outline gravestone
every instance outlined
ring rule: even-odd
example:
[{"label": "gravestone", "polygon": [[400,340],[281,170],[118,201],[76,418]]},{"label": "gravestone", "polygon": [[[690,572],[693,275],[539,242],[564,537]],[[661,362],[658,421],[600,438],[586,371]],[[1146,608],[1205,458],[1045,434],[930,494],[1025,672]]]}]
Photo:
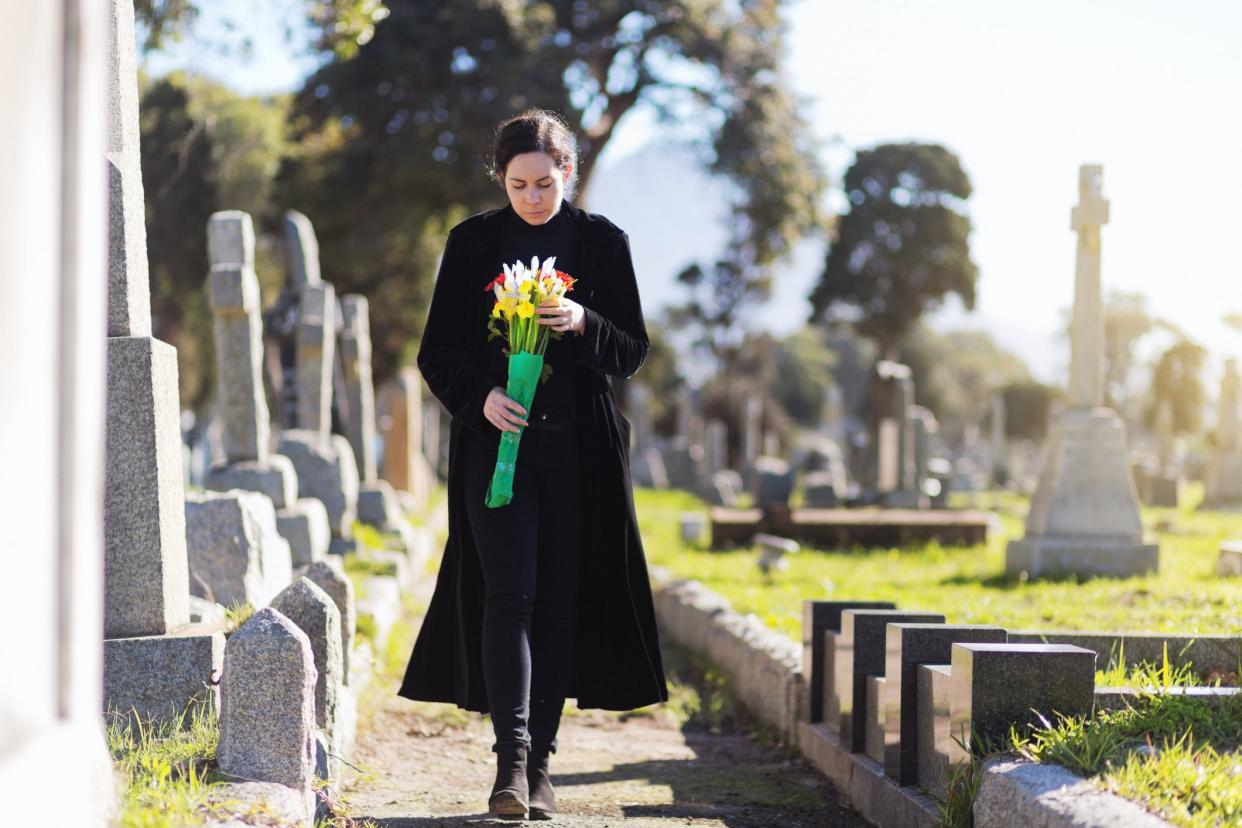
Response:
[{"label": "gravestone", "polygon": [[914,784],[917,780],[919,748],[918,715],[918,667],[925,664],[947,664],[951,660],[953,644],[966,642],[987,643],[1006,643],[1008,633],[1002,628],[993,626],[908,623],[889,624],[886,633],[886,681],[882,700],[884,744],[882,759],[887,775],[902,785]]},{"label": "gravestone", "polygon": [[319,561],[308,567],[305,576],[330,596],[339,610],[341,621],[342,681],[346,684],[352,684],[352,662],[351,658],[356,632],[356,610],[353,580],[325,561]]},{"label": "gravestone", "polygon": [[343,321],[340,347],[348,404],[347,435],[356,460],[360,480],[357,507],[358,520],[386,531],[398,531],[405,522],[396,492],[391,484],[377,477],[377,454],[374,395],[371,368],[371,346],[368,302],[364,296],[351,294],[342,299]]},{"label": "gravestone", "polygon": [[304,286],[300,297],[296,339],[296,427],[327,437],[331,430],[332,418],[333,369],[335,356],[336,296],[332,284],[322,283]]},{"label": "gravestone", "polygon": [[317,676],[315,687],[315,724],[326,734],[330,750],[335,753],[344,736],[338,729],[338,708],[341,702],[343,678],[343,656],[340,612],[332,598],[320,587],[306,577],[300,577],[274,598],[270,605],[298,626],[309,639]]},{"label": "gravestone", "polygon": [[[808,691],[806,709],[810,723],[817,723],[824,720],[824,706],[825,690],[832,687],[833,655],[824,642],[835,642],[835,635],[841,631],[841,614],[848,609],[895,609],[895,605],[889,602],[853,601],[804,600],[802,624],[802,666],[804,681]],[[838,722],[831,725],[832,731],[837,732],[840,726]]]},{"label": "gravestone", "polygon": [[778,457],[761,456],[754,461],[754,476],[755,486],[752,492],[756,508],[765,509],[773,506],[788,507],[794,484],[795,472],[787,461]]},{"label": "gravestone", "polygon": [[1087,165],[1080,168],[1079,187],[1080,203],[1073,209],[1071,225],[1078,234],[1075,299],[1073,311],[1071,373],[1067,406],[1046,444],[1039,481],[1025,522],[1026,537],[1009,543],[1005,569],[1010,576],[1025,573],[1030,577],[1071,574],[1126,577],[1155,571],[1158,567],[1159,547],[1144,540],[1136,488],[1128,463],[1124,421],[1103,405],[1103,321],[1100,291],[1100,229],[1108,220],[1108,203],[1102,196],[1102,167]]},{"label": "gravestone", "polygon": [[914,387],[910,367],[887,359],[876,362],[869,384],[867,410],[869,446],[866,480],[872,491],[884,505],[898,507],[918,506],[920,499],[916,478],[914,424],[909,411],[914,404]]},{"label": "gravestone", "polygon": [[[308,562],[326,555],[327,543],[318,529],[324,507],[310,498],[298,499],[298,482],[292,461],[270,451],[270,418],[262,381],[263,343],[258,279],[254,269],[254,233],[251,217],[243,211],[223,211],[212,214],[207,225],[210,266],[209,281],[209,302],[213,315],[217,378],[226,462],[210,469],[204,479],[205,489],[224,492],[236,489],[267,495],[276,511],[278,531],[289,541],[294,559]],[[277,590],[288,582],[275,585]]]},{"label": "gravestone", "polygon": [[709,479],[718,472],[728,468],[727,455],[727,445],[728,433],[727,424],[722,420],[711,418],[704,423],[704,468],[705,474]]},{"label": "gravestone", "polygon": [[1233,508],[1242,507],[1242,438],[1239,425],[1239,388],[1240,384],[1237,359],[1230,358],[1225,361],[1225,370],[1218,403],[1217,426],[1217,446],[1209,461],[1206,480],[1204,508]]},{"label": "gravestone", "polygon": [[430,468],[423,454],[422,435],[422,379],[416,368],[407,367],[402,369],[377,392],[378,423],[383,442],[383,453],[380,471],[380,476],[398,490],[408,492],[413,498],[413,510],[421,511],[434,484]]},{"label": "gravestone", "polygon": [[301,429],[292,429],[283,432],[277,447],[278,453],[290,459],[296,471],[300,494],[320,500],[326,509],[334,545],[339,549],[353,538],[352,525],[356,517],[359,485],[357,470],[351,446],[343,435],[323,435],[316,431]]},{"label": "gravestone", "polygon": [[276,514],[269,498],[257,493],[236,490],[225,493],[208,492],[187,494],[185,507],[191,594],[228,606],[247,603],[256,608],[263,607],[292,581],[292,560],[289,543],[278,533]]},{"label": "gravestone", "polygon": [[241,779],[282,784],[303,796],[308,812],[313,811],[315,688],[318,677],[309,637],[290,619],[272,607],[260,609],[229,638],[221,679],[220,731],[217,760],[221,773]]},{"label": "gravestone", "polygon": [[145,215],[139,154],[137,77],[132,0],[112,0],[113,25],[109,42],[109,102],[107,124],[107,153],[109,196],[109,276],[108,291],[104,501],[104,705],[161,718],[182,712],[191,702],[215,695],[211,680],[223,657],[223,637],[220,629],[190,626],[177,362],[175,348],[152,337],[145,235]]},{"label": "gravestone", "polygon": [[1172,465],[1174,434],[1173,414],[1171,406],[1167,400],[1163,400],[1157,405],[1155,423],[1157,449],[1156,465],[1139,478],[1144,484],[1139,493],[1141,501],[1149,505],[1163,507],[1176,507],[1178,503],[1180,481]]},{"label": "gravestone", "polygon": [[833,650],[832,685],[824,712],[825,718],[835,722],[843,745],[853,753],[865,750],[865,727],[869,711],[866,705],[866,678],[872,675],[884,676],[886,667],[886,626],[890,623],[945,623],[944,615],[928,612],[880,609],[847,609],[842,612],[840,633],[836,638]]}]

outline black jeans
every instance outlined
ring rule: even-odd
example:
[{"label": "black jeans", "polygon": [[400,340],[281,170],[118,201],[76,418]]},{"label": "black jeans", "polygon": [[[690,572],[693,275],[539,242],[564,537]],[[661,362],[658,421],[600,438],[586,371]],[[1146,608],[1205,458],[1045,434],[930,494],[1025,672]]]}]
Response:
[{"label": "black jeans", "polygon": [[577,611],[581,517],[577,438],[572,421],[552,430],[533,420],[523,433],[515,466],[512,501],[504,507],[488,508],[483,501],[494,470],[500,430],[485,437],[465,430],[464,465],[467,516],[481,563],[486,588],[482,653],[484,677],[496,740],[493,751],[503,745],[521,744],[536,752],[555,751],[561,713],[571,681]]}]

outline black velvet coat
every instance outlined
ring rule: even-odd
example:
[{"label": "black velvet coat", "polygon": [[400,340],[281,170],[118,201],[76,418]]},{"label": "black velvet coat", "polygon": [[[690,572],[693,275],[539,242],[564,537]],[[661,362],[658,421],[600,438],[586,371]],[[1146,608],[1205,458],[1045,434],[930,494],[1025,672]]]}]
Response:
[{"label": "black velvet coat", "polygon": [[[576,400],[583,510],[582,561],[573,685],[569,694],[581,708],[625,710],[668,700],[647,569],[635,514],[629,468],[630,423],[620,413],[607,375],[630,377],[642,365],[649,347],[627,235],[602,216],[588,213],[565,201],[562,205],[573,225],[574,290],[568,295],[585,308],[585,333],[566,332],[559,344],[575,348]],[[499,383],[482,371],[477,355],[485,347],[501,347],[501,340],[486,341],[486,323],[493,299],[484,289],[497,273],[501,226],[511,206],[467,218],[449,233],[416,363],[431,390],[451,413],[448,486],[449,533],[433,597],[397,694],[411,699],[453,703],[469,710],[488,712],[481,660],[484,586],[480,564],[466,515],[460,457],[464,427],[486,434],[495,428],[481,413],[487,394]]]}]

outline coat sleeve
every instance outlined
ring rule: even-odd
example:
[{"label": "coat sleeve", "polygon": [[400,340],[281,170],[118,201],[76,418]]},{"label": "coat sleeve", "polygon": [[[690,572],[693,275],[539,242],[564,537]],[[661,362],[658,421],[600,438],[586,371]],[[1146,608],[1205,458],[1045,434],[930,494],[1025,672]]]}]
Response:
[{"label": "coat sleeve", "polygon": [[631,377],[645,361],[649,346],[627,234],[622,231],[617,238],[612,249],[604,254],[593,304],[600,310],[584,306],[585,318],[577,361],[603,373],[624,377]]},{"label": "coat sleeve", "polygon": [[483,415],[483,404],[496,383],[477,365],[472,356],[468,334],[477,329],[476,321],[468,318],[469,311],[480,307],[482,303],[470,301],[470,287],[464,267],[466,249],[459,233],[452,231],[449,235],[436,279],[434,290],[416,362],[429,388],[451,414],[476,432],[485,433],[494,427]]}]

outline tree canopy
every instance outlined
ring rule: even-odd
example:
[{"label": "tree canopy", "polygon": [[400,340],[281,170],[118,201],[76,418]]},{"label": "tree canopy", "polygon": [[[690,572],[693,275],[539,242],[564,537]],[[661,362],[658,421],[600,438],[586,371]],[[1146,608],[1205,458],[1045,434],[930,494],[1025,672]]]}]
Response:
[{"label": "tree canopy", "polygon": [[[705,166],[731,183],[731,240],[721,258],[730,263],[729,275],[762,285],[770,266],[819,221],[818,200],[825,181],[811,140],[779,68],[783,35],[779,0],[647,0],[643,2],[496,2],[489,0],[437,4],[404,0],[389,0],[387,14],[350,59],[337,57],[309,78],[296,100],[291,124],[299,146],[281,173],[280,201],[303,211],[315,222],[326,274],[340,290],[372,293],[373,330],[390,332],[393,340],[375,343],[376,371],[382,376],[400,360],[402,348],[418,335],[436,259],[447,226],[470,213],[503,203],[503,194],[483,171],[496,124],[531,105],[562,113],[579,136],[579,190],[587,194],[596,163],[623,118],[641,103],[666,119],[695,124]],[[373,293],[384,287],[387,301],[376,301]]]},{"label": "tree canopy", "polygon": [[811,292],[812,321],[851,320],[862,334],[874,340],[883,354],[889,354],[924,314],[940,306],[948,295],[956,294],[968,310],[974,308],[978,271],[970,255],[968,236],[972,227],[964,209],[972,187],[954,152],[933,143],[884,144],[860,152],[845,176],[844,189],[850,208],[840,219],[819,281]]}]

